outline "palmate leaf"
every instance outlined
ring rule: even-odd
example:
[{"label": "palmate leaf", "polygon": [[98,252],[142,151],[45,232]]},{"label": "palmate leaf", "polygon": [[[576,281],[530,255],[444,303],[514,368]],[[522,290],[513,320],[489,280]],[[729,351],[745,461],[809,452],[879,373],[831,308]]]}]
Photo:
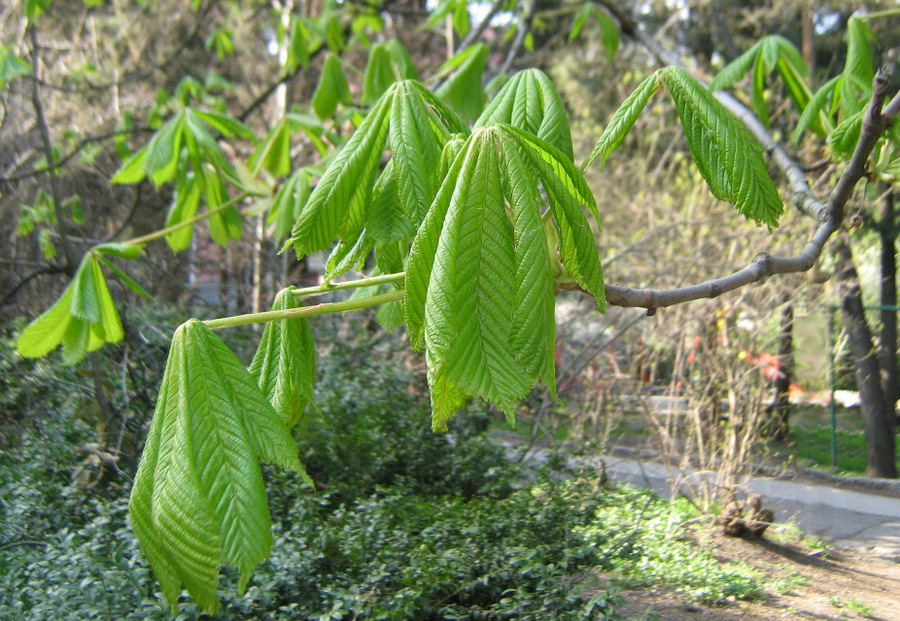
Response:
[{"label": "palmate leaf", "polygon": [[505,123],[524,130],[545,140],[561,151],[571,160],[573,152],[570,129],[565,109],[559,96],[552,84],[545,74],[537,69],[530,69],[518,73],[509,80],[489,104],[473,126],[478,128]]},{"label": "palmate leaf", "polygon": [[476,130],[458,152],[414,241],[407,263],[405,286],[405,316],[410,342],[417,348],[425,347],[435,429],[446,429],[446,422],[469,396],[479,396],[503,408],[510,416],[514,405],[540,378],[555,392],[554,347],[554,288],[548,244],[541,221],[539,183],[550,193],[553,215],[562,219],[562,229],[568,232],[569,242],[587,243],[593,250],[579,249],[568,253],[570,265],[591,292],[603,296],[602,272],[592,234],[581,208],[597,209],[580,173],[565,155],[545,141],[507,124]]},{"label": "palmate leaf", "polygon": [[[257,350],[249,369],[250,374],[256,379],[262,391],[289,430],[297,423],[308,403],[312,401],[316,373],[315,368],[315,351],[312,334],[308,318],[302,317],[267,323]],[[289,289],[278,293],[271,310],[281,310],[301,307]]]},{"label": "palmate leaf", "polygon": [[[339,242],[328,260],[326,279],[332,279],[354,264],[347,258],[365,246],[361,242],[366,226],[383,226],[377,232],[366,236],[381,243],[393,243],[397,225],[410,230],[407,240],[423,219],[439,184],[441,149],[454,133],[466,131],[466,125],[455,112],[422,85],[412,80],[404,80],[391,86],[377,102],[354,134],[326,170],[296,222],[289,241],[299,256],[327,248],[337,238]],[[383,173],[374,197],[371,191],[389,134],[392,156],[388,166],[392,171]],[[393,211],[399,207],[409,224],[398,222]],[[397,201],[391,202],[385,193],[396,194]],[[391,213],[378,213],[387,208]]]},{"label": "palmate leaf", "polygon": [[92,253],[87,253],[83,259],[71,282],[57,302],[25,328],[20,335],[17,343],[18,353],[24,357],[41,357],[63,344],[63,363],[74,364],[82,360],[87,353],[97,349],[106,343],[118,342],[125,336],[120,318],[99,263]]},{"label": "palmate leaf", "polygon": [[284,421],[269,404],[258,385],[236,357],[203,323],[191,319],[175,331],[150,431],[131,494],[130,515],[135,534],[160,583],[166,600],[174,607],[183,586],[208,613],[217,610],[218,568],[224,563],[241,571],[240,590],[244,589],[255,566],[268,555],[272,542],[271,525],[259,460],[266,460],[302,473],[295,444]]},{"label": "palmate leaf", "polygon": [[716,197],[733,203],[738,210],[750,219],[775,227],[783,211],[783,204],[769,175],[760,147],[745,127],[720,104],[709,91],[683,70],[672,66],[656,72],[667,87],[676,105],[694,161]]}]

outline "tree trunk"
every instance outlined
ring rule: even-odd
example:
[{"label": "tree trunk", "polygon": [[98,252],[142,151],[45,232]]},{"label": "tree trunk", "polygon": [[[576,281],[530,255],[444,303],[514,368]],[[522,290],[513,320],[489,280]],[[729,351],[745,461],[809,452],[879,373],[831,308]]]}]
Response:
[{"label": "tree trunk", "polygon": [[[896,232],[893,193],[889,191],[884,197],[880,222],[881,260],[881,304],[883,308],[880,312],[882,325],[879,348],[879,357],[881,368],[882,387],[888,407],[895,409],[897,398],[897,320],[896,310],[888,310],[884,307],[897,307],[896,266]],[[893,421],[896,429],[896,415]]]},{"label": "tree trunk", "polygon": [[839,276],[842,318],[848,333],[849,343],[854,360],[857,384],[860,393],[861,407],[864,423],[867,459],[866,475],[884,478],[897,478],[894,437],[894,417],[893,406],[889,407],[881,384],[881,370],[876,356],[871,333],[865,317],[858,277],[845,233],[837,239],[835,246],[835,259]]},{"label": "tree trunk", "polygon": [[774,440],[783,442],[787,440],[789,429],[789,417],[791,409],[789,389],[792,381],[793,359],[793,325],[794,321],[793,306],[791,302],[791,295],[786,293],[784,297],[778,339],[778,373],[774,383],[775,393],[771,417],[769,421],[769,433]]}]

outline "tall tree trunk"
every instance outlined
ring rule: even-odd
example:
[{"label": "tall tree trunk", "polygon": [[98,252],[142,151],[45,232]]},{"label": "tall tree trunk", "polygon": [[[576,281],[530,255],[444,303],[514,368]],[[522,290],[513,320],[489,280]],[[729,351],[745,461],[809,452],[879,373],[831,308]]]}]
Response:
[{"label": "tall tree trunk", "polygon": [[784,296],[778,338],[778,374],[774,383],[775,393],[771,417],[769,423],[771,436],[774,440],[781,441],[787,440],[789,429],[789,417],[791,409],[789,389],[792,381],[793,361],[793,330],[794,318],[792,296],[787,292]]},{"label": "tall tree trunk", "polygon": [[[895,310],[888,310],[884,307],[897,307],[896,260],[896,231],[893,192],[887,192],[884,196],[879,227],[881,246],[881,304],[883,308],[880,312],[882,326],[880,338],[879,355],[881,370],[882,387],[889,408],[895,409],[898,396],[897,392],[897,314]],[[896,429],[896,415],[893,420]]]},{"label": "tall tree trunk", "polygon": [[847,330],[851,352],[854,358],[857,384],[860,393],[861,407],[864,423],[867,459],[866,475],[885,478],[897,478],[894,437],[894,416],[893,407],[888,405],[881,383],[881,370],[873,345],[872,334],[866,321],[857,272],[852,260],[852,254],[844,232],[837,238],[835,246],[835,260],[839,276],[842,318]]}]

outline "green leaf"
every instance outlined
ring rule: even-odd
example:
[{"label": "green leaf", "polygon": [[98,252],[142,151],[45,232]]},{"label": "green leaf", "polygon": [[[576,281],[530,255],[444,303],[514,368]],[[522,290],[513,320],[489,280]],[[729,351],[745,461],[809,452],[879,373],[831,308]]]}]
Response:
[{"label": "green leaf", "polygon": [[865,110],[862,110],[850,116],[835,127],[829,138],[829,143],[834,157],[839,160],[848,160],[854,152],[861,133]]},{"label": "green leaf", "polygon": [[362,92],[360,102],[365,105],[373,103],[396,81],[390,53],[384,43],[379,43],[371,48],[365,73]]},{"label": "green leaf", "polygon": [[374,188],[372,202],[366,227],[378,246],[382,247],[399,241],[412,239],[415,233],[416,228],[402,207],[393,160],[386,167]]},{"label": "green leaf", "polygon": [[593,5],[588,2],[583,5],[578,15],[574,21],[568,37],[568,43],[570,44],[577,38],[584,26],[588,17],[590,17],[593,13]]},{"label": "green leaf", "polygon": [[307,201],[312,191],[309,180],[309,174],[306,169],[299,169],[286,180],[276,194],[267,220],[268,224],[275,223],[273,235],[278,242],[288,235]]},{"label": "green leaf", "polygon": [[[199,206],[200,194],[200,185],[197,181],[195,176],[191,175],[183,182],[178,184],[175,191],[172,204],[168,212],[165,223],[166,228],[180,224],[195,217]],[[190,247],[194,228],[192,223],[167,234],[165,238],[174,255]]]},{"label": "green leaf", "polygon": [[129,507],[133,529],[170,605],[176,605],[182,586],[209,613],[215,612],[219,603],[216,595],[219,565],[235,566],[241,574],[239,589],[244,589],[255,566],[268,555],[272,544],[271,524],[259,462],[260,458],[303,473],[289,430],[238,358],[201,322],[191,319],[175,331],[150,432],[131,494]]},{"label": "green leaf", "polygon": [[[258,348],[248,371],[256,380],[260,388],[281,418],[285,426],[290,429],[298,422],[308,403],[312,402],[316,373],[315,349],[308,317],[267,322]],[[277,294],[271,310],[281,310],[303,307],[289,290],[283,290]]]},{"label": "green leaf", "polygon": [[832,126],[831,120],[828,115],[824,110],[828,97],[834,95],[836,86],[841,76],[835,76],[821,87],[813,96],[809,101],[803,110],[793,135],[794,143],[799,142],[801,136],[806,129],[812,127],[815,119],[819,119],[822,129],[822,133],[830,133]]},{"label": "green leaf", "polygon": [[768,107],[765,101],[765,90],[766,64],[763,56],[761,53],[757,58],[753,74],[751,94],[752,109],[755,115],[763,124],[766,128],[770,128],[770,123]]},{"label": "green leaf", "polygon": [[29,22],[33,22],[49,8],[52,0],[25,0],[24,4],[25,14]]},{"label": "green leaf", "polygon": [[470,139],[462,147],[453,161],[424,220],[417,233],[411,248],[406,270],[405,283],[404,309],[409,340],[412,347],[421,351],[424,345],[425,306],[437,248],[448,210],[456,187],[461,183],[460,174],[463,164],[468,158],[469,151],[473,147]]},{"label": "green leaf", "polygon": [[497,95],[488,105],[473,126],[479,128],[504,123],[520,128],[547,141],[571,158],[573,153],[570,130],[564,105],[552,84],[544,73],[536,69],[530,69],[518,73],[509,80]]},{"label": "green leaf", "polygon": [[163,125],[155,134],[147,146],[147,153],[144,163],[144,170],[156,186],[160,185],[172,179],[175,175],[180,153],[180,149],[185,125],[185,115],[183,110]]},{"label": "green leaf", "polygon": [[847,26],[847,53],[841,83],[841,102],[848,117],[864,107],[861,98],[857,98],[857,91],[867,98],[871,91],[875,73],[872,48],[875,38],[867,23],[862,19],[854,16],[849,19]]},{"label": "green leaf", "polygon": [[456,412],[446,408],[449,394],[451,403],[459,393],[477,395],[497,405],[511,415],[514,402],[526,393],[532,382],[512,355],[510,337],[513,316],[512,307],[507,296],[514,291],[516,274],[513,229],[506,212],[499,160],[492,130],[475,132],[470,139],[473,144],[459,174],[437,247],[425,308],[425,329],[429,383],[440,388],[440,394],[432,393],[433,428],[446,429],[446,420]]},{"label": "green leaf", "polygon": [[134,280],[111,262],[103,256],[98,256],[97,259],[99,261],[108,268],[133,292],[143,297],[151,298],[152,296]]},{"label": "green leaf", "polygon": [[416,84],[410,81],[403,81],[396,85],[391,109],[390,126],[392,161],[401,207],[415,227],[421,223],[435,195],[439,181],[437,176],[443,143],[450,137],[446,131],[436,135],[425,105]]},{"label": "green leaf", "polygon": [[[240,239],[243,225],[242,219],[236,208],[232,206],[212,214],[208,219],[211,235],[214,241],[224,248],[233,239]],[[204,174],[202,180],[205,187],[205,193],[207,208],[211,212],[227,201],[227,194],[220,178],[213,167],[206,165],[203,170]]]},{"label": "green leaf", "polygon": [[441,84],[435,93],[444,100],[464,118],[472,122],[483,111],[485,98],[482,84],[484,71],[486,67],[489,53],[488,47],[481,42],[465,49],[446,62],[442,69],[456,65],[455,71]]},{"label": "green leaf", "polygon": [[140,256],[144,248],[144,244],[138,244],[127,242],[108,242],[93,247],[92,251],[111,256],[127,259],[134,259]]},{"label": "green leaf", "polygon": [[320,79],[312,98],[312,106],[317,116],[323,119],[333,117],[339,103],[349,104],[352,100],[347,81],[338,58],[334,54],[329,54],[325,61]]},{"label": "green leaf", "polygon": [[598,20],[601,30],[601,38],[608,60],[613,60],[618,49],[619,43],[619,32],[615,21],[600,7],[596,5],[595,10],[595,14]]},{"label": "green leaf", "polygon": [[582,166],[581,170],[586,170],[594,160],[599,160],[599,170],[603,169],[608,158],[616,148],[620,146],[651,98],[660,89],[661,85],[658,74],[654,73],[643,81],[628,97],[613,115],[588,158]]},{"label": "green leaf", "polygon": [[309,37],[302,19],[292,15],[290,41],[288,49],[288,53],[285,64],[285,74],[292,74],[300,67],[307,68],[310,62],[308,41]]},{"label": "green leaf", "polygon": [[290,156],[291,140],[290,121],[283,117],[269,132],[266,137],[256,148],[248,160],[248,166],[256,175],[262,166],[276,176],[285,176],[291,173],[291,160]]},{"label": "green leaf", "polygon": [[470,18],[467,1],[462,0],[462,1],[457,2],[453,13],[452,20],[453,27],[458,36],[461,38],[465,37],[468,33],[471,27]]},{"label": "green leaf", "polygon": [[144,167],[148,152],[148,144],[136,152],[128,158],[110,180],[110,183],[117,184],[131,184],[140,182],[145,178],[146,174]]},{"label": "green leaf", "polygon": [[763,40],[760,40],[736,59],[724,67],[716,76],[709,85],[709,90],[712,91],[722,90],[733,86],[739,82],[745,76],[752,66],[758,63],[761,56],[761,51],[763,44]]},{"label": "green leaf", "polygon": [[605,292],[602,269],[593,231],[583,212],[582,207],[587,208],[600,227],[599,216],[595,200],[580,172],[564,154],[548,143],[513,126],[502,126],[501,129],[520,145],[536,171],[550,200],[550,205],[558,231],[561,258],[564,266],[574,280],[586,291],[594,297],[596,306],[602,313],[605,309]]},{"label": "green leaf", "polygon": [[388,132],[391,97],[388,91],[374,106],[358,129],[333,160],[316,186],[294,226],[290,241],[298,256],[302,257],[330,247],[336,237],[347,234],[349,228],[355,228],[355,224],[349,216],[361,211],[362,205],[366,202],[378,169]]},{"label": "green leaf", "polygon": [[776,226],[784,209],[777,190],[768,174],[761,148],[745,127],[726,110],[708,90],[683,70],[671,66],[657,72],[667,87],[676,105],[693,158],[713,194],[718,198],[732,202],[739,211],[749,218],[772,227]]},{"label": "green leaf", "polygon": [[61,344],[72,317],[70,310],[73,293],[73,283],[70,283],[61,296],[52,306],[33,321],[23,330],[17,341],[17,348],[20,356],[28,358],[35,358],[44,356]]},{"label": "green leaf", "polygon": [[459,0],[441,0],[426,21],[420,26],[420,30],[436,27],[439,24],[456,9],[456,5],[459,4]]},{"label": "green leaf", "polygon": [[0,46],[0,91],[4,88],[6,83],[18,77],[28,75],[32,72],[29,63],[12,51],[12,46],[8,45]]},{"label": "green leaf", "polygon": [[232,137],[236,136],[247,139],[253,139],[255,135],[252,129],[242,122],[226,115],[214,112],[191,109],[192,112],[217,131],[226,137]]}]

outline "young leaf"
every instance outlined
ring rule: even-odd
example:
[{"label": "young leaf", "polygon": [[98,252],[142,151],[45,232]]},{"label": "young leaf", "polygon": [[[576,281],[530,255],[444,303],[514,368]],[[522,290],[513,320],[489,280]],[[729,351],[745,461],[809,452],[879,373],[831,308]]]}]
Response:
[{"label": "young leaf", "polygon": [[537,173],[548,195],[558,234],[562,262],[571,277],[586,291],[594,297],[596,306],[602,313],[605,309],[605,292],[602,268],[592,229],[581,208],[586,207],[600,226],[598,210],[594,199],[582,175],[569,159],[547,142],[510,125],[500,128],[519,144]]},{"label": "young leaf", "polygon": [[860,136],[865,110],[862,110],[850,116],[835,127],[829,138],[829,142],[834,158],[841,160],[848,160],[854,152]]},{"label": "young leaf", "polygon": [[379,43],[371,48],[367,65],[365,72],[362,92],[360,102],[365,105],[373,103],[385,92],[396,79],[393,69],[391,56],[385,44]]},{"label": "young leaf", "polygon": [[108,268],[133,292],[143,297],[151,298],[152,296],[132,278],[126,274],[109,260],[102,256],[98,256],[97,259],[99,261]]},{"label": "young leaf", "polygon": [[643,81],[622,104],[610,120],[588,158],[582,166],[581,170],[586,170],[589,165],[596,160],[599,160],[599,167],[602,171],[608,158],[621,144],[652,96],[659,91],[661,84],[657,72]]},{"label": "young leaf", "polygon": [[763,40],[760,40],[736,59],[724,67],[715,77],[709,85],[709,90],[714,91],[721,90],[732,87],[740,81],[746,75],[750,68],[759,62],[760,51],[763,45]]},{"label": "young leaf", "polygon": [[268,225],[274,222],[275,226],[273,234],[274,238],[279,241],[289,234],[295,222],[307,201],[312,190],[309,180],[309,172],[305,169],[299,169],[287,179],[275,195],[267,221]]},{"label": "young leaf", "polygon": [[296,16],[292,16],[290,40],[284,71],[287,74],[292,74],[300,67],[307,68],[309,65],[309,53],[308,40],[309,38],[302,20]]},{"label": "young leaf", "polygon": [[601,40],[604,46],[607,58],[610,62],[614,57],[618,49],[619,43],[619,33],[616,24],[610,16],[602,9],[598,6],[595,6],[595,14],[598,20],[601,30]]},{"label": "young leaf", "polygon": [[29,63],[12,51],[12,46],[6,45],[0,47],[0,91],[4,88],[6,83],[20,76],[28,75],[32,72]]},{"label": "young leaf", "polygon": [[338,58],[334,54],[329,54],[325,61],[320,79],[312,99],[312,106],[317,116],[323,119],[333,117],[339,103],[348,104],[352,100],[347,81]]},{"label": "young leaf", "polygon": [[768,172],[760,147],[743,125],[726,110],[709,91],[683,70],[672,66],[656,72],[667,87],[676,105],[694,161],[716,197],[733,203],[738,210],[749,218],[772,227],[776,226],[783,211],[783,205]]},{"label": "young leaf", "polygon": [[388,91],[375,105],[357,130],[344,146],[329,166],[316,186],[294,226],[290,242],[299,257],[330,247],[334,239],[345,232],[348,224],[348,215],[358,209],[361,203],[368,199],[367,191],[371,186],[377,172],[388,131],[391,95]]},{"label": "young leaf", "polygon": [[830,133],[833,127],[830,117],[824,112],[825,104],[829,96],[833,96],[840,76],[835,76],[821,87],[813,96],[809,101],[803,110],[793,136],[794,143],[799,142],[800,137],[807,128],[811,127],[815,120],[819,119],[822,129],[822,133]]},{"label": "young leaf", "polygon": [[572,26],[571,30],[568,37],[568,43],[570,44],[577,38],[584,26],[588,17],[590,17],[593,12],[593,6],[590,2],[586,2],[582,7]]},{"label": "young leaf", "polygon": [[443,144],[450,136],[446,133],[436,136],[434,127],[430,121],[426,106],[416,87],[409,80],[396,84],[391,110],[390,125],[392,160],[399,198],[404,211],[416,227],[421,223],[434,197],[439,180],[437,176],[439,161]]},{"label": "young leaf", "polygon": [[218,568],[223,564],[236,567],[241,575],[239,590],[244,589],[255,566],[268,555],[272,544],[271,524],[259,462],[260,458],[303,473],[289,429],[236,356],[201,322],[191,319],[175,332],[148,440],[138,469],[129,504],[131,520],[139,542],[159,580],[166,600],[174,607],[183,586],[209,614],[217,609]]},{"label": "young leaf", "polygon": [[544,73],[536,69],[530,69],[518,73],[509,80],[497,95],[488,105],[473,127],[478,128],[505,123],[524,130],[545,140],[571,158],[573,153],[570,130],[565,109],[558,94],[550,81]]},{"label": "young leaf", "polygon": [[110,180],[110,183],[117,184],[131,184],[140,182],[145,178],[146,174],[144,167],[148,151],[148,144],[136,152],[128,158]]},{"label": "young leaf", "polygon": [[[248,371],[256,380],[260,388],[288,429],[292,429],[312,399],[316,373],[315,366],[315,349],[308,317],[267,322],[258,348]],[[277,294],[271,310],[281,310],[303,307],[287,288]]]},{"label": "young leaf", "polygon": [[[165,221],[166,228],[185,222],[195,217],[199,206],[200,194],[200,186],[194,175],[189,175],[183,183],[177,184],[171,205]],[[173,253],[176,254],[189,247],[193,233],[194,224],[186,225],[167,234],[165,238]]]},{"label": "young leaf", "polygon": [[254,174],[258,174],[261,168],[265,168],[274,175],[279,177],[288,175],[291,171],[290,149],[291,145],[291,134],[288,119],[282,118],[269,132],[266,137],[256,148],[248,160],[248,166]]},{"label": "young leaf", "polygon": [[483,74],[487,63],[489,51],[487,46],[481,42],[462,51],[446,62],[442,68],[448,68],[455,65],[455,70],[441,85],[434,93],[439,96],[466,119],[472,121],[477,118],[484,108]]},{"label": "young leaf", "polygon": [[516,273],[512,226],[507,215],[502,188],[500,165],[493,133],[487,128],[469,138],[474,143],[459,174],[436,250],[425,309],[425,338],[427,346],[429,383],[441,391],[432,395],[433,428],[446,429],[446,420],[456,412],[445,408],[460,393],[481,396],[511,414],[514,402],[525,394],[532,382],[511,353],[510,330],[513,319],[512,307],[507,297],[516,288],[515,277]]},{"label": "young leaf", "polygon": [[144,248],[144,244],[140,244],[116,242],[108,242],[93,247],[92,250],[99,253],[120,258],[129,259],[134,259],[140,256]]},{"label": "young leaf", "polygon": [[73,284],[70,283],[61,296],[52,306],[33,321],[23,330],[17,341],[17,348],[20,356],[28,358],[35,358],[44,356],[61,344],[72,317],[70,309],[73,292]]},{"label": "young leaf", "polygon": [[147,153],[144,163],[144,170],[150,177],[154,184],[158,186],[172,179],[175,175],[180,153],[185,124],[184,110],[163,125],[153,137],[147,146]]}]

